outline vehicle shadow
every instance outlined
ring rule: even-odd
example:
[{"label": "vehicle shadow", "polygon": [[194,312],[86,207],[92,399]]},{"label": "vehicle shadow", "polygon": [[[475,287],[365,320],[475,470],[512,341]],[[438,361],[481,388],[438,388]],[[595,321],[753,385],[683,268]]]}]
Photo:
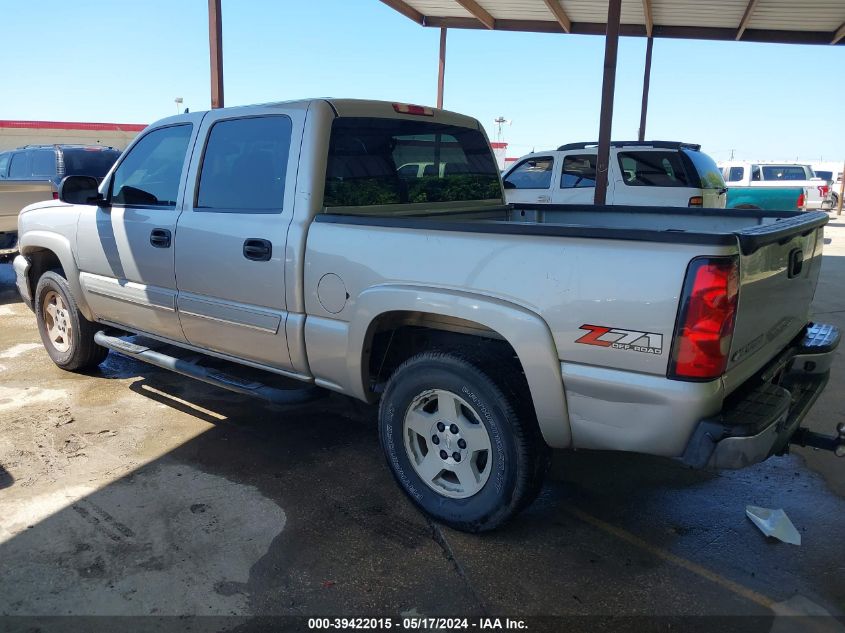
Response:
[{"label": "vehicle shadow", "polygon": [[0,464],[0,490],[10,487],[14,484],[14,477]]},{"label": "vehicle shadow", "polygon": [[12,264],[4,263],[0,265],[0,305],[4,305],[13,303],[22,302],[17,290],[15,275]]}]

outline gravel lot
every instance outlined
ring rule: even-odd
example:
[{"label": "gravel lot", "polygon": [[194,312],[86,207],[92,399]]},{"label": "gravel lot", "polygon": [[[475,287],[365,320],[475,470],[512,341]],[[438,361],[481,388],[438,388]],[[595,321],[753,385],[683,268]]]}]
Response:
[{"label": "gravel lot", "polygon": [[[99,372],[79,376],[56,369],[42,348],[33,316],[17,298],[10,265],[0,265],[0,590],[0,615],[401,615],[722,615],[835,614],[845,612],[845,555],[840,531],[845,510],[845,461],[804,449],[742,471],[716,474],[686,470],[672,461],[641,456],[585,452],[557,454],[549,480],[536,504],[503,530],[483,536],[468,536],[430,523],[407,503],[391,479],[378,448],[374,410],[338,396],[290,409],[275,408],[111,354]],[[818,318],[845,327],[845,218],[834,218],[826,230],[826,252],[814,309]],[[743,515],[746,504],[784,508],[803,536],[801,547],[767,541]],[[812,412],[808,426],[829,432],[845,417],[845,360],[839,351],[829,386]],[[845,630],[833,620],[823,630]]]}]

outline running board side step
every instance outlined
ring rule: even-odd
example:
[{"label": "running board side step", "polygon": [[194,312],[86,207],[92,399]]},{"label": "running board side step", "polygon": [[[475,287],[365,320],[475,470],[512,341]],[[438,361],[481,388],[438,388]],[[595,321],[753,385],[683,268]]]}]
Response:
[{"label": "running board side step", "polygon": [[162,353],[146,346],[136,344],[108,334],[104,331],[97,331],[93,340],[99,345],[108,349],[158,367],[175,372],[230,391],[259,398],[277,405],[291,405],[309,402],[325,396],[326,392],[319,387],[311,386],[294,389],[280,389],[252,380],[246,380],[222,371]]}]

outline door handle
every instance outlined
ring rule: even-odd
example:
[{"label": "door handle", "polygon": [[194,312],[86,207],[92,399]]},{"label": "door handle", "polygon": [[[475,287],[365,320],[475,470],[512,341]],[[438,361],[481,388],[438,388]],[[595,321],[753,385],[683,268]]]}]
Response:
[{"label": "door handle", "polygon": [[244,241],[243,248],[243,254],[245,258],[255,261],[269,261],[272,256],[272,244],[269,240],[256,238],[249,238]]},{"label": "door handle", "polygon": [[171,231],[166,229],[156,228],[151,231],[150,238],[150,243],[153,247],[160,248],[169,248],[171,244]]}]

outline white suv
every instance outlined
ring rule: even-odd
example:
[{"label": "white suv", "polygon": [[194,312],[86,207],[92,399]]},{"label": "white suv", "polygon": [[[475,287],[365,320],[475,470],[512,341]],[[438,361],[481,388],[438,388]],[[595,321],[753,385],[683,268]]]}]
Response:
[{"label": "white suv", "polygon": [[[720,170],[709,156],[701,152],[699,145],[661,141],[628,142],[615,142],[611,143],[608,180],[607,203],[618,205],[679,206],[725,208],[726,190]],[[502,175],[508,203],[573,204],[593,204],[597,157],[597,143],[573,143],[560,146],[557,150],[533,153],[523,157]]]}]

